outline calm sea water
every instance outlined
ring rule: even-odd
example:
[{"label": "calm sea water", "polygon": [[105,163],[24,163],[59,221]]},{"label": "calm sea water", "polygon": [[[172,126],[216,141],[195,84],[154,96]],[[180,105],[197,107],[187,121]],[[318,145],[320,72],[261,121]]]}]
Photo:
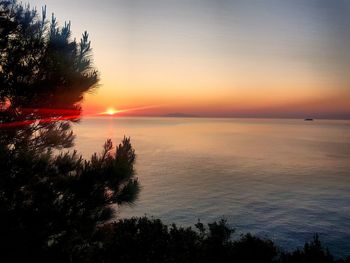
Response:
[{"label": "calm sea water", "polygon": [[210,222],[224,217],[239,233],[251,232],[263,237],[270,238],[286,249],[300,247],[317,232],[332,252],[339,256],[350,255],[350,121],[339,121],[317,120],[313,122],[306,122],[300,120],[240,119],[161,118],[90,118],[73,127],[77,136],[76,147],[86,158],[96,151],[101,151],[105,138],[112,138],[115,143],[119,143],[124,135],[130,136],[137,155],[136,173],[143,187],[138,200],[134,206],[121,208],[118,217],[124,217],[149,215],[161,218],[167,223],[175,222],[184,226],[193,225],[199,218],[203,222]]}]

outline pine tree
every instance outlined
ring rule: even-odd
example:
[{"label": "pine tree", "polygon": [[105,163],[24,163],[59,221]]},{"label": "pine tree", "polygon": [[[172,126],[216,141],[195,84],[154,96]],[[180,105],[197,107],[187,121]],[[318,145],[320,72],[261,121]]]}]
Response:
[{"label": "pine tree", "polygon": [[57,150],[71,147],[75,139],[70,124],[79,120],[81,111],[81,102],[84,95],[98,86],[98,73],[93,67],[91,57],[91,46],[88,33],[84,33],[79,43],[71,39],[70,22],[59,28],[55,16],[48,22],[45,7],[40,17],[36,11],[13,0],[0,2],[0,179],[0,262],[13,262],[31,259],[48,262],[70,262],[87,247],[100,246],[94,236],[99,227],[112,218],[118,205],[132,202],[136,199],[139,189],[138,181],[134,176],[135,153],[129,138],[125,137],[120,145],[113,151],[112,141],[107,140],[100,155],[94,154],[90,160],[85,160],[75,152],[63,152],[56,154]]}]

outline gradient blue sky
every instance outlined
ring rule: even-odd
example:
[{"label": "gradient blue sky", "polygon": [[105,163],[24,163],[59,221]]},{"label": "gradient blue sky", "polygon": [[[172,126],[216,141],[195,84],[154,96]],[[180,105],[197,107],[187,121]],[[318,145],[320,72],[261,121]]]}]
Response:
[{"label": "gradient blue sky", "polygon": [[205,116],[295,117],[310,115],[317,117],[342,118],[350,118],[350,0],[218,0],[214,1],[200,0],[116,0],[85,1],[51,0],[30,0],[29,4],[39,7],[46,4],[49,13],[54,12],[61,24],[66,20],[72,22],[72,29],[75,37],[79,38],[81,33],[86,29],[90,33],[94,52],[95,64],[101,74],[101,87],[96,93],[86,98],[85,107],[87,111],[102,111],[109,107],[117,109],[139,109],[129,114],[159,115],[171,112],[182,112]]}]

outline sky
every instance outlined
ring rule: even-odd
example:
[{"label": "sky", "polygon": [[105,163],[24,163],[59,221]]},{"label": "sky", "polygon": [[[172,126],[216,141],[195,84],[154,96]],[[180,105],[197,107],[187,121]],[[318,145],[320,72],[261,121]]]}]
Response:
[{"label": "sky", "polygon": [[65,21],[71,21],[73,36],[78,39],[85,30],[89,32],[92,43],[94,63],[100,74],[101,80],[99,89],[85,97],[83,107],[86,115],[105,111],[109,108],[120,110],[123,115],[159,116],[170,113],[182,113],[199,116],[216,117],[281,117],[350,118],[350,0],[154,0],[29,0],[30,5],[39,8],[46,4],[49,13],[54,12],[61,26]]}]

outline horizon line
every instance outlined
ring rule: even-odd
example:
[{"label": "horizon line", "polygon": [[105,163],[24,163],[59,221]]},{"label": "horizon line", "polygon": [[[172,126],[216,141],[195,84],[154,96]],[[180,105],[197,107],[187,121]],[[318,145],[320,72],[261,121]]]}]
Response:
[{"label": "horizon line", "polygon": [[102,115],[96,116],[82,115],[82,118],[109,118],[107,119],[116,118],[156,118],[185,119],[273,119],[302,120],[311,119],[315,121],[320,120],[339,120],[350,121],[350,116],[346,118],[340,118],[336,117],[332,118],[326,117],[307,117],[309,116],[303,117],[284,117],[262,116],[200,116],[202,115],[194,116],[177,116],[155,115],[120,115],[117,114],[113,115]]}]

